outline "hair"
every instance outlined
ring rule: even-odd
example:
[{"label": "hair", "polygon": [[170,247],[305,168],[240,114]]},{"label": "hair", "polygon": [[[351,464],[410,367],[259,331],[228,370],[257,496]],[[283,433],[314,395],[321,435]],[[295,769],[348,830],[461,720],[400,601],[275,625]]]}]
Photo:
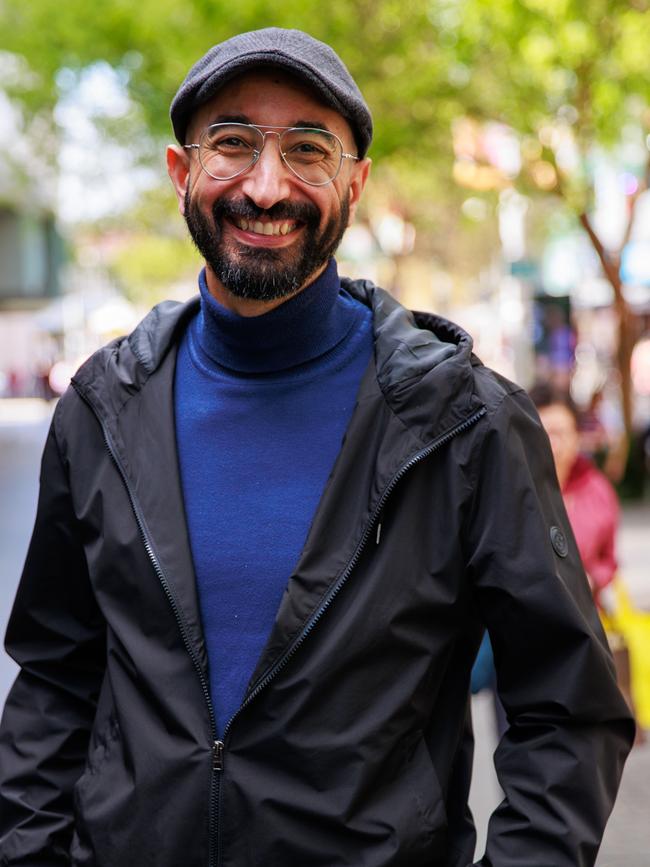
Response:
[{"label": "hair", "polygon": [[559,405],[565,407],[572,415],[577,425],[580,421],[580,413],[576,405],[568,392],[546,381],[537,381],[528,391],[529,396],[535,406],[538,410],[554,405]]}]

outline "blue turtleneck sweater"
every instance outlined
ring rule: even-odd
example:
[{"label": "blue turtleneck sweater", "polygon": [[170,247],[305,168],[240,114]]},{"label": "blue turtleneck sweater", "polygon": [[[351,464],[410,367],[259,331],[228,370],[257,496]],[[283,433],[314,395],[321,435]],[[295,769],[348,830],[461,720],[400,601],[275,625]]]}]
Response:
[{"label": "blue turtleneck sweater", "polygon": [[208,654],[211,693],[220,735],[239,706],[274,621],[286,583],[295,566],[351,416],[360,381],[372,353],[371,311],[341,289],[334,260],[312,285],[270,312],[257,317],[242,317],[222,307],[208,291],[203,272],[200,278],[201,305],[179,348],[175,378],[175,418],[180,471],[200,608]]}]

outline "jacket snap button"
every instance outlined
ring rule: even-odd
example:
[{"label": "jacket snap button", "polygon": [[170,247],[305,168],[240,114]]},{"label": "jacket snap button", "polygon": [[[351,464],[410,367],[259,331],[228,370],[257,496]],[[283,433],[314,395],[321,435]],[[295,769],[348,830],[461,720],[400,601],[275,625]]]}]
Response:
[{"label": "jacket snap button", "polygon": [[550,536],[552,545],[555,551],[560,557],[565,558],[568,554],[568,543],[564,534],[560,528],[556,526],[552,526],[550,529]]}]

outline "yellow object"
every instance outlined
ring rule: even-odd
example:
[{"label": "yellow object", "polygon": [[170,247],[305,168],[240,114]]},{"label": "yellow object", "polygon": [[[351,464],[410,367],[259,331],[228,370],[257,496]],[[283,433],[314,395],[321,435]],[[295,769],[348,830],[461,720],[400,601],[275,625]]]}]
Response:
[{"label": "yellow object", "polygon": [[635,607],[625,587],[623,579],[617,578],[613,584],[615,603],[615,609],[602,617],[607,632],[622,633],[628,648],[630,661],[631,689],[637,722],[643,729],[650,729],[650,612],[642,611]]}]

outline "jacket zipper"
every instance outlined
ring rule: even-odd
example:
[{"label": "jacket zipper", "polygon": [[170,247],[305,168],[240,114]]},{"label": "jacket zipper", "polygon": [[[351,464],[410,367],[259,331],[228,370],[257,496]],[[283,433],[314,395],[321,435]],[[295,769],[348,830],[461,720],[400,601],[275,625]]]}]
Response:
[{"label": "jacket zipper", "polygon": [[[209,828],[209,867],[221,867],[222,859],[220,826],[221,822],[221,785],[227,736],[235,719],[272,681],[291,659],[322,617],[344,585],[358,562],[389,497],[403,476],[416,465],[473,425],[487,412],[485,406],[459,424],[449,430],[412,457],[393,477],[385,489],[347,566],[300,634],[251,691],[227,723],[221,740],[217,737],[216,720],[208,686],[198,659],[187,634],[178,606],[154,551],[143,521],[131,484],[118,458],[103,420],[73,381],[73,386],[83,401],[88,405],[100,424],[107,449],[124,483],[147,554],[172,609],[184,644],[197,673],[206,704],[213,733]],[[379,545],[380,533],[379,529],[375,541]]]},{"label": "jacket zipper", "polygon": [[[239,708],[228,721],[224,729],[223,738],[215,742],[215,758],[220,773],[223,769],[226,741],[232,725],[237,716],[264,690],[291,659],[323,616],[348,579],[359,560],[376,524],[377,524],[376,545],[380,543],[381,531],[378,521],[392,492],[404,475],[420,462],[479,421],[488,412],[483,406],[464,421],[447,431],[411,458],[393,477],[385,489],[348,564],[319,607],[314,613],[302,631],[271,668],[258,682],[244,700]],[[220,811],[221,807],[219,795],[217,795],[217,807],[219,811],[217,821],[217,867],[221,867]],[[220,776],[217,785],[220,795]]]},{"label": "jacket zipper", "polygon": [[103,420],[92,404],[73,381],[75,391],[91,410],[99,422],[106,447],[124,483],[146,552],[170,605],[175,618],[185,647],[197,673],[208,712],[213,739],[212,748],[212,771],[210,787],[209,842],[209,855],[208,862],[211,867],[221,859],[217,857],[218,831],[216,819],[219,811],[220,787],[220,773],[223,768],[223,741],[218,739],[215,715],[207,681],[186,630],[178,605],[154,551],[151,541],[145,527],[135,495],[130,482],[117,455]]}]

